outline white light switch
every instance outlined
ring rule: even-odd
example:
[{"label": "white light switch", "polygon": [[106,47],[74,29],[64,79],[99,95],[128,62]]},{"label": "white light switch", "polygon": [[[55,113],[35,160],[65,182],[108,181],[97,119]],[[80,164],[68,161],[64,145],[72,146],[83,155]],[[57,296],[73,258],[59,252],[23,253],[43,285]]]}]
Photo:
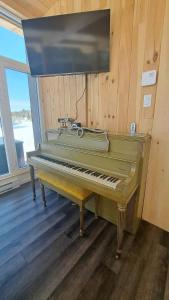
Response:
[{"label": "white light switch", "polygon": [[144,95],[144,107],[150,107],[151,105],[152,99],[152,95],[150,94],[148,95]]},{"label": "white light switch", "polygon": [[141,84],[143,86],[148,86],[156,84],[157,71],[155,70],[150,70],[152,71],[147,71],[142,73],[142,77]]}]

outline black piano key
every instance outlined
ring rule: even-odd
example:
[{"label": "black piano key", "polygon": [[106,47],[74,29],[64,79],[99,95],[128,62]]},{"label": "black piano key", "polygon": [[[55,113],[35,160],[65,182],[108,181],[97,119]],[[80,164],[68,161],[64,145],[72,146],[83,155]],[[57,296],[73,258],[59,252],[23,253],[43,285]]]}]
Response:
[{"label": "black piano key", "polygon": [[92,172],[93,171],[90,170],[86,171],[86,174],[91,174]]},{"label": "black piano key", "polygon": [[96,172],[95,175],[97,177],[98,177],[102,174],[97,172]]},{"label": "black piano key", "polygon": [[112,178],[113,177],[110,177],[106,180],[110,182],[111,182]]},{"label": "black piano key", "polygon": [[69,164],[69,166],[68,167],[72,169],[74,166]]},{"label": "black piano key", "polygon": [[115,178],[114,178],[112,182],[116,183],[115,182],[119,179]]},{"label": "black piano key", "polygon": [[86,171],[86,169],[82,168],[80,168],[81,173],[82,172]]},{"label": "black piano key", "polygon": [[95,171],[93,175],[96,177],[98,177],[98,173],[96,172]]},{"label": "black piano key", "polygon": [[76,167],[75,170],[79,171],[80,169],[80,167]]},{"label": "black piano key", "polygon": [[82,172],[86,172],[86,169],[83,168]]},{"label": "black piano key", "polygon": [[119,180],[118,178],[115,178],[114,181],[115,182]]}]

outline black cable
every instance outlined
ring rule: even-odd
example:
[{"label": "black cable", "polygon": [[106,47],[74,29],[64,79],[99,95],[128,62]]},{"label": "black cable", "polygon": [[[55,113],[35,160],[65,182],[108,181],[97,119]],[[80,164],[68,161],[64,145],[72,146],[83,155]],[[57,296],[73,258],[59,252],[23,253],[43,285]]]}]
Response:
[{"label": "black cable", "polygon": [[87,87],[86,85],[83,91],[81,96],[77,99],[75,104],[76,108],[76,113],[75,122],[78,118],[78,104],[83,97],[87,88]]}]

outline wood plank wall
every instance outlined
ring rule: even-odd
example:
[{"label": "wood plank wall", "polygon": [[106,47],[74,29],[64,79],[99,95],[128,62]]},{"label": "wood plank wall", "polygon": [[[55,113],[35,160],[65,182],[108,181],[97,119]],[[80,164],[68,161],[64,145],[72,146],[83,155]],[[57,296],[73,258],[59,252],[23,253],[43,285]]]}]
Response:
[{"label": "wood plank wall", "polygon": [[[169,204],[163,205],[169,195],[169,191],[165,181],[158,186],[158,191],[156,195],[156,186],[158,175],[161,171],[161,163],[163,160],[163,176],[169,172],[169,162],[163,156],[163,148],[165,144],[169,145],[166,140],[158,144],[158,152],[154,143],[162,139],[161,134],[166,132],[166,123],[158,129],[163,119],[163,111],[166,104],[168,91],[167,86],[168,81],[163,82],[169,72],[169,66],[168,55],[166,49],[168,29],[166,29],[169,24],[167,23],[169,0],[71,0],[57,0],[51,8],[45,15],[49,15],[69,13],[109,8],[111,9],[111,45],[110,50],[111,64],[110,73],[87,75],[87,90],[84,94],[80,102],[76,104],[77,100],[83,93],[85,86],[85,75],[62,76],[49,78],[41,78],[40,82],[45,128],[50,128],[57,127],[57,118],[60,116],[70,116],[82,122],[82,124],[91,127],[103,128],[115,132],[127,132],[129,129],[130,122],[135,121],[137,125],[137,131],[152,134],[152,145],[143,217],[155,224],[169,231],[169,220],[163,220],[164,216],[169,215]],[[157,85],[149,87],[140,87],[141,73],[146,70],[154,70],[160,71]],[[152,106],[148,108],[143,108],[143,96],[146,94],[152,94]],[[158,211],[160,205],[160,216]],[[163,190],[168,191],[163,194]],[[163,92],[163,84],[165,89]]]},{"label": "wood plank wall", "polygon": [[159,75],[157,90],[156,103],[152,132],[152,140],[149,164],[148,176],[147,181],[147,186],[145,198],[144,213],[144,218],[158,226],[163,228],[169,231],[169,1],[167,0],[166,5],[166,10],[165,14],[163,36],[162,34],[161,53]]}]

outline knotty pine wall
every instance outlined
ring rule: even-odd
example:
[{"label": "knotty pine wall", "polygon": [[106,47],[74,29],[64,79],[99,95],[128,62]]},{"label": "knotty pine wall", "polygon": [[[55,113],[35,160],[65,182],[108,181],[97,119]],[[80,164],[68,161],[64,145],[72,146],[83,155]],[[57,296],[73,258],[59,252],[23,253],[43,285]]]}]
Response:
[{"label": "knotty pine wall", "polygon": [[[169,99],[169,0],[57,0],[45,16],[109,8],[111,9],[111,26],[110,69],[110,73],[87,75],[87,89],[78,105],[78,119],[84,126],[102,128],[115,132],[128,132],[130,122],[135,121],[137,125],[137,131],[152,134],[152,142],[145,199],[143,217],[145,219],[156,225],[169,231],[169,186],[168,182],[169,174]],[[82,94],[86,84],[85,79],[85,75],[73,75],[71,76],[61,76],[45,78],[40,79],[41,96],[45,128],[52,128],[57,127],[57,117],[64,116],[76,117],[76,101]],[[145,87],[140,87],[141,72],[154,69],[159,71],[157,84],[155,86]],[[152,94],[152,106],[148,108],[143,108],[143,98],[144,94]]]}]

